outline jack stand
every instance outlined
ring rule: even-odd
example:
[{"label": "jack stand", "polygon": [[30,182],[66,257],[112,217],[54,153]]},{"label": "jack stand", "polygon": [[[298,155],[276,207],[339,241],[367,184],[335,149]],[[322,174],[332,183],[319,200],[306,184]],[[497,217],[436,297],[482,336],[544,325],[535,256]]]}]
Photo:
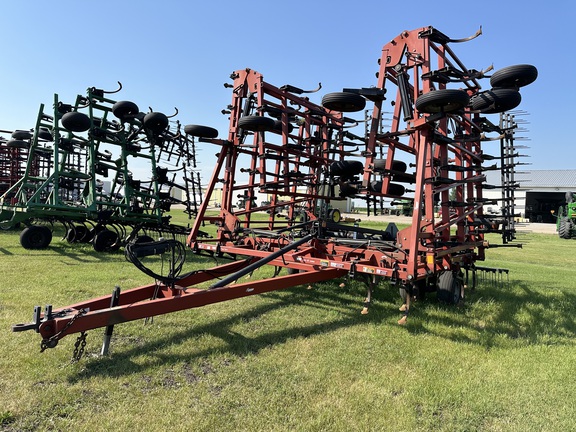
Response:
[{"label": "jack stand", "polygon": [[[105,329],[104,337],[100,355],[103,356],[107,356],[109,353],[109,348],[112,334],[113,334],[114,325],[108,325]],[[118,305],[120,294],[120,287],[115,285],[111,298],[110,308],[114,308]]]}]

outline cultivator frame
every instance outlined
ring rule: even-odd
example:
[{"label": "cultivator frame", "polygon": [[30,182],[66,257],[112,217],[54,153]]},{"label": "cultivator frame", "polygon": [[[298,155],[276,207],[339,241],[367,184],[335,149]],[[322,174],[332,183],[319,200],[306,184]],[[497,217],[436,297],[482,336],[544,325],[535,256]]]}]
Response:
[{"label": "cultivator frame", "polygon": [[[174,273],[167,280],[55,310],[36,308],[34,322],[13,327],[15,331],[34,329],[43,337],[43,348],[55,346],[60,338],[70,334],[133,320],[280,289],[344,277],[359,278],[367,283],[367,293],[362,313],[368,313],[374,287],[383,279],[396,284],[403,299],[401,324],[405,323],[412,300],[433,289],[441,301],[457,303],[464,297],[465,274],[475,273],[475,261],[482,261],[489,246],[484,234],[498,229],[483,213],[485,170],[498,168],[482,164],[497,157],[484,153],[483,142],[500,140],[503,133],[482,114],[502,112],[519,104],[518,88],[534,80],[534,70],[524,67],[493,75],[493,84],[502,84],[510,92],[481,91],[480,81],[487,72],[466,68],[448,45],[456,42],[432,27],[403,32],[382,48],[376,87],[349,89],[323,96],[321,105],[311,102],[308,92],[290,85],[276,87],[264,81],[262,74],[246,68],[231,74],[232,101],[226,112],[231,117],[227,139],[201,138],[219,148],[215,169],[187,242],[193,253],[235,260],[230,263],[178,277]],[[412,225],[399,231],[392,223],[385,229],[370,229],[338,223],[331,217],[330,202],[351,197],[372,202],[379,199],[413,199]],[[366,137],[357,135],[351,129],[359,123],[344,113],[363,111],[366,101],[374,103]],[[275,267],[274,278],[237,283],[238,279],[266,265]],[[391,129],[383,133],[380,127],[386,98],[392,101],[393,111]],[[222,184],[222,202],[217,216],[208,213],[211,194]],[[200,229],[208,222],[217,225],[216,237],[208,238]],[[258,192],[266,192],[270,198],[266,205],[256,205],[255,198]],[[190,125],[186,132],[202,137],[203,127]],[[157,252],[145,244],[136,255],[143,256]],[[239,198],[244,207],[235,209],[234,199]],[[456,84],[459,89],[449,89],[448,84]],[[266,214],[264,220],[255,215]]]}]

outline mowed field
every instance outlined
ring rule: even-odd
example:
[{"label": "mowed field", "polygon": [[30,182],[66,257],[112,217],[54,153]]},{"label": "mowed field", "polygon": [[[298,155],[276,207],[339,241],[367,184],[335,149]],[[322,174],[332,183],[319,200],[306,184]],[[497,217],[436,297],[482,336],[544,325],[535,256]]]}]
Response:
[{"label": "mowed field", "polygon": [[[500,285],[484,279],[475,291],[467,290],[464,304],[455,308],[438,303],[434,296],[415,304],[406,326],[398,326],[400,299],[397,288],[385,282],[379,285],[369,315],[360,315],[365,289],[362,283],[345,279],[293,288],[115,326],[109,357],[99,357],[103,330],[88,331],[86,354],[78,363],[70,362],[76,336],[65,337],[56,348],[40,353],[40,336],[33,332],[11,333],[11,324],[31,321],[33,306],[51,304],[56,308],[111,292],[116,284],[126,290],[152,281],[124,259],[122,251],[110,254],[95,253],[89,245],[67,244],[55,233],[51,248],[40,251],[23,250],[18,241],[19,232],[0,232],[0,350],[0,431],[568,431],[576,428],[576,323],[576,241],[568,241],[549,234],[522,234],[523,249],[500,248],[487,251],[488,260],[480,265],[510,269]],[[189,255],[185,271],[215,265],[214,259]],[[269,268],[254,277],[273,276]]]}]

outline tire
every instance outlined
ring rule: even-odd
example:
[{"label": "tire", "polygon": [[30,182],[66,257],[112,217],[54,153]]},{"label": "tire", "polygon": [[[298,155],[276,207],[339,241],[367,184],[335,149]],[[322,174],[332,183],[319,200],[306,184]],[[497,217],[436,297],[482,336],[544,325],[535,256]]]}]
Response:
[{"label": "tire", "polygon": [[123,122],[132,119],[136,118],[139,113],[139,109],[137,105],[133,102],[129,101],[119,101],[114,104],[112,108],[112,112],[117,118]]},{"label": "tire", "polygon": [[568,218],[564,217],[565,218],[560,219],[558,229],[558,234],[560,238],[565,239],[570,239],[571,237],[571,222]]},{"label": "tire", "polygon": [[448,270],[440,273],[440,274],[437,280],[437,296],[439,301],[448,304],[458,304],[462,298],[462,283],[455,273],[449,270]]},{"label": "tire", "polygon": [[[403,185],[395,183],[390,183],[388,189],[388,195],[399,196],[403,196],[405,192],[405,188]],[[372,181],[369,186],[369,191],[377,193],[381,193],[383,182],[381,181]]]},{"label": "tire", "polygon": [[147,235],[140,235],[135,238],[133,242],[135,244],[140,244],[153,242],[154,240],[153,238]]},{"label": "tire", "polygon": [[152,112],[145,115],[142,121],[145,128],[154,133],[159,133],[165,130],[169,126],[169,121],[166,115],[162,113],[158,112]]},{"label": "tire", "polygon": [[30,143],[27,141],[13,139],[6,142],[6,146],[10,148],[18,148],[22,149],[30,147]]},{"label": "tire", "polygon": [[356,175],[362,173],[364,169],[364,165],[361,161],[351,160],[346,160],[342,161],[335,162],[330,165],[330,177],[340,177],[346,179],[350,179]]},{"label": "tire", "polygon": [[89,117],[85,114],[78,112],[67,112],[62,116],[61,121],[63,127],[68,130],[74,132],[84,132],[90,129],[91,125],[91,121]]},{"label": "tire", "polygon": [[117,233],[108,229],[104,229],[96,233],[92,241],[94,250],[98,252],[108,252],[117,250],[119,247],[119,238]]},{"label": "tire", "polygon": [[464,90],[448,89],[443,89],[439,90],[431,91],[420,96],[416,99],[415,106],[419,112],[428,113],[451,112],[460,110],[467,106],[470,100],[468,95]]},{"label": "tire", "polygon": [[50,130],[46,128],[40,128],[38,132],[38,138],[44,141],[52,142],[53,140],[54,139]]},{"label": "tire", "polygon": [[238,127],[248,131],[259,132],[269,131],[273,131],[275,127],[275,122],[272,118],[252,115],[254,116],[245,116],[240,118],[238,122]]},{"label": "tire", "polygon": [[184,129],[186,134],[197,137],[210,138],[217,138],[218,134],[218,130],[211,127],[199,125],[189,124],[191,125],[186,125]]},{"label": "tire", "polygon": [[[274,126],[273,130],[279,133],[282,133],[283,131],[283,125],[281,121],[280,120],[276,120],[275,122],[274,120]],[[292,132],[294,128],[292,124],[290,123],[289,122],[287,126],[288,128],[288,133],[290,133]]]},{"label": "tire", "polygon": [[517,88],[525,86],[535,81],[538,76],[538,72],[536,66],[525,64],[516,65],[505,67],[494,72],[490,79],[490,83],[492,87]]},{"label": "tire", "polygon": [[[391,170],[403,173],[405,173],[407,169],[407,165],[405,162],[397,160],[393,160]],[[374,171],[381,171],[385,169],[386,159],[378,159],[374,160]]]},{"label": "tire", "polygon": [[359,192],[357,188],[353,185],[348,182],[345,182],[340,184],[340,189],[339,196],[342,197],[350,197],[355,195]]},{"label": "tire", "polygon": [[366,100],[361,96],[357,94],[344,92],[337,92],[324,95],[321,103],[323,107],[332,111],[347,112],[357,112],[363,110],[366,105]]},{"label": "tire", "polygon": [[44,249],[48,247],[52,239],[52,232],[48,227],[44,226],[31,225],[27,227],[21,232],[20,237],[20,244],[26,249]]},{"label": "tire", "polygon": [[341,213],[339,209],[332,209],[329,211],[328,218],[329,220],[334,223],[339,223],[342,219]]},{"label": "tire", "polygon": [[28,140],[32,138],[32,133],[28,131],[24,130],[15,130],[11,135],[12,138],[16,140]]},{"label": "tire", "polygon": [[486,114],[499,113],[511,110],[517,107],[521,101],[521,94],[516,90],[508,88],[494,88],[480,93],[479,93],[471,99],[471,103],[472,109]]}]

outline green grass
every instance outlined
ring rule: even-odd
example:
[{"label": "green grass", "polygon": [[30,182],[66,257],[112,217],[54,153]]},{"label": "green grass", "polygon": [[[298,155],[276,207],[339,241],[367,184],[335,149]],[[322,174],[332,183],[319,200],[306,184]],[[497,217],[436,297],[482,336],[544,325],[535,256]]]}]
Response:
[{"label": "green grass", "polygon": [[[55,237],[50,250],[30,252],[19,247],[17,232],[1,232],[0,237],[0,268],[2,276],[0,312],[2,355],[0,359],[0,431],[118,431],[131,430],[154,431],[554,431],[574,430],[576,383],[574,379],[576,291],[575,242],[562,240],[553,235],[523,235],[524,249],[489,249],[486,265],[511,269],[509,282],[500,287],[485,281],[473,292],[468,290],[465,304],[458,308],[441,305],[432,298],[416,304],[406,327],[397,326],[399,299],[397,288],[384,283],[377,289],[376,300],[368,315],[359,314],[365,293],[362,283],[350,280],[340,289],[340,280],[291,289],[157,317],[151,322],[132,322],[116,326],[109,358],[98,357],[103,331],[88,332],[87,355],[79,363],[70,364],[75,337],[64,338],[55,349],[39,353],[39,336],[33,332],[10,333],[11,324],[30,321],[33,306],[51,303],[56,307],[110,293],[115,285],[128,289],[151,281],[125,260],[122,253],[99,254],[82,245],[69,245]],[[214,265],[213,260],[191,256],[187,269]]]}]

